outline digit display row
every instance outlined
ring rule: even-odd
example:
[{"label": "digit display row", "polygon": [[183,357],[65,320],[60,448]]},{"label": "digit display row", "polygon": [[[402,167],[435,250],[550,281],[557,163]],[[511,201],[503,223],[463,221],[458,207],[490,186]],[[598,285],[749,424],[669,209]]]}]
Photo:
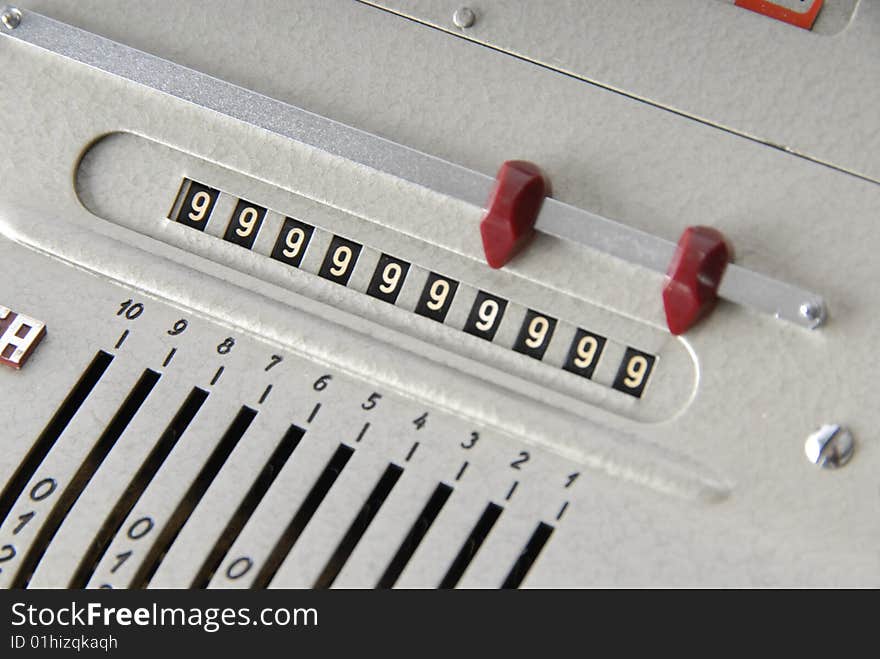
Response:
[{"label": "digit display row", "polygon": [[[190,179],[183,179],[170,220],[201,231],[206,230],[221,191]],[[537,361],[543,361],[560,324],[558,319],[529,307],[517,331],[512,350]],[[296,218],[285,217],[269,254],[270,258],[295,268],[301,268],[305,257],[317,234],[323,230]],[[435,271],[428,270],[427,279],[421,289],[414,310],[416,314],[445,325],[455,298],[463,287],[462,283]],[[605,336],[577,326],[573,338],[565,348],[565,358],[561,368],[573,375],[591,380],[609,342]],[[493,343],[511,302],[479,288],[461,329],[468,334]],[[348,238],[332,234],[316,275],[342,286],[348,286],[366,246]],[[414,264],[381,251],[365,292],[372,297],[396,306]],[[627,345],[611,386],[616,390],[637,398],[642,397],[656,362],[656,356]],[[239,198],[223,230],[223,240],[252,250],[268,209]]]}]

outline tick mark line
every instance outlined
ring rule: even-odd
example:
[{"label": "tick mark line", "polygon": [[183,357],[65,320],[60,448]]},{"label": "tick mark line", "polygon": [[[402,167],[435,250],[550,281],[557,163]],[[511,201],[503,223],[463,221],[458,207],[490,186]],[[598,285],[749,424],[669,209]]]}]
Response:
[{"label": "tick mark line", "polygon": [[210,382],[210,385],[215,385],[220,378],[221,376],[224,371],[224,367],[220,366],[214,376]]},{"label": "tick mark line", "polygon": [[567,509],[569,505],[569,501],[565,501],[558,513],[556,517],[556,521],[559,521]]},{"label": "tick mark line", "polygon": [[321,403],[317,403],[313,409],[307,420],[307,423],[311,423],[315,418],[319,411],[321,407]]},{"label": "tick mark line", "polygon": [[467,468],[469,463],[466,460],[461,467],[458,473],[455,478],[455,481],[459,481],[464,474],[466,469]]},{"label": "tick mark line", "polygon": [[115,349],[119,349],[122,345],[128,336],[129,334],[129,330],[125,329],[122,333],[115,345]]},{"label": "tick mark line", "polygon": [[176,348],[172,348],[166,357],[162,364],[163,368],[168,366],[172,360],[176,352]]},{"label": "tick mark line", "polygon": [[355,440],[355,442],[360,442],[363,438],[370,426],[370,422],[367,422],[363,427]]},{"label": "tick mark line", "polygon": [[415,442],[409,451],[405,459],[406,462],[410,461],[417,449],[419,445],[419,442]]},{"label": "tick mark line", "polygon": [[258,402],[260,404],[264,403],[272,389],[273,385],[269,384],[261,396]]},{"label": "tick mark line", "polygon": [[505,498],[505,500],[510,500],[512,496],[517,488],[519,483],[518,481],[514,481],[512,485]]}]

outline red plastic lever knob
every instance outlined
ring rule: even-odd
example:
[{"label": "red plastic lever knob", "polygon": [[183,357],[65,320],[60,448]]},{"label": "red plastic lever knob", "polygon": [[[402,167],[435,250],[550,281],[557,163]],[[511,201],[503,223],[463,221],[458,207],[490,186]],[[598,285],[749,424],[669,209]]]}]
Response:
[{"label": "red plastic lever knob", "polygon": [[496,183],[487,205],[487,211],[481,223],[480,228],[486,259],[491,268],[499,268],[506,264],[528,241],[534,233],[534,225],[543,200],[550,192],[550,186],[539,168],[532,163],[525,161],[506,161],[500,168],[496,177]]},{"label": "red plastic lever knob", "polygon": [[668,327],[672,334],[679,335],[685,332],[713,307],[718,297],[717,292],[723,275],[732,253],[723,235],[714,228],[702,226],[693,226],[686,229],[679,240],[676,250],[667,272],[667,280],[663,292],[663,299]]}]

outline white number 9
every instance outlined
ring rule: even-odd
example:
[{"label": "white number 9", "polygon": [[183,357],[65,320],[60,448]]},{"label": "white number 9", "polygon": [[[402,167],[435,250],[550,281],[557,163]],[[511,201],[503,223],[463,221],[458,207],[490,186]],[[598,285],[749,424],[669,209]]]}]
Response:
[{"label": "white number 9", "polygon": [[499,305],[495,300],[489,299],[485,299],[481,304],[477,314],[479,319],[474,326],[481,331],[487,331],[491,329],[497,318],[499,310]]},{"label": "white number 9", "polygon": [[199,191],[192,197],[191,204],[192,211],[188,215],[189,219],[195,222],[199,222],[205,219],[206,214],[211,202],[211,197],[209,193],[205,191]]},{"label": "white number 9", "polygon": [[285,238],[286,249],[282,249],[282,254],[288,258],[294,258],[299,255],[305,239],[305,232],[300,228],[296,227],[289,230]]},{"label": "white number 9", "polygon": [[539,316],[535,316],[529,324],[527,331],[528,337],[525,341],[526,346],[533,349],[538,348],[542,345],[546,338],[549,327],[549,322],[545,317]]},{"label": "white number 9", "polygon": [[426,306],[433,311],[437,311],[443,308],[448,296],[450,289],[449,281],[438,279],[432,283],[429,293],[430,301],[427,302]]},{"label": "white number 9", "polygon": [[351,261],[352,256],[352,252],[351,248],[345,245],[340,245],[334,252],[332,259],[334,266],[330,268],[329,272],[334,276],[340,276],[344,275]]},{"label": "white number 9", "polygon": [[626,369],[627,377],[622,381],[628,388],[637,388],[641,386],[647,373],[648,365],[647,359],[641,355],[635,355],[629,359]]},{"label": "white number 9", "polygon": [[383,283],[379,285],[379,290],[386,294],[390,294],[394,292],[400,280],[402,273],[402,269],[400,264],[391,262],[386,265],[382,273],[382,277]]},{"label": "white number 9", "polygon": [[592,336],[583,336],[578,342],[576,350],[577,357],[573,361],[575,366],[582,369],[587,368],[592,365],[596,355],[598,347],[598,342],[596,338]]},{"label": "white number 9", "polygon": [[256,225],[259,215],[258,211],[251,207],[246,207],[240,214],[238,220],[239,227],[234,232],[241,237],[247,237],[251,235]]}]

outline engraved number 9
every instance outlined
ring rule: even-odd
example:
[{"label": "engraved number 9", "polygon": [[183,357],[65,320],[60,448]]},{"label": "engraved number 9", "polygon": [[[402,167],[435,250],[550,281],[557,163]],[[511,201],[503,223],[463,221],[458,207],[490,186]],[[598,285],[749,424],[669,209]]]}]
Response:
[{"label": "engraved number 9", "polygon": [[539,348],[545,341],[549,327],[549,322],[545,317],[539,316],[535,316],[531,321],[527,330],[528,336],[525,341],[526,346],[530,348]]},{"label": "engraved number 9", "polygon": [[401,266],[397,263],[392,262],[386,265],[382,273],[382,277],[383,283],[379,285],[379,289],[382,293],[389,294],[393,293],[400,281],[402,270]]},{"label": "engraved number 9", "polygon": [[[598,342],[596,338],[592,336],[583,336],[578,342],[576,350],[577,357],[573,361],[575,366],[582,369],[587,368],[592,364],[595,358],[598,346]],[[631,359],[630,364],[633,364]]]},{"label": "engraved number 9", "polygon": [[288,258],[294,258],[298,256],[305,240],[305,232],[300,228],[296,227],[289,230],[285,239],[286,249],[282,250],[282,254]]},{"label": "engraved number 9", "polygon": [[191,201],[191,206],[192,210],[188,215],[189,219],[195,222],[199,222],[205,219],[206,214],[211,202],[211,197],[209,193],[205,191],[198,191],[193,197]]},{"label": "engraved number 9", "polygon": [[499,310],[499,305],[495,300],[489,299],[485,299],[481,304],[477,314],[479,319],[475,324],[476,328],[482,331],[487,331],[491,329],[497,318]]},{"label": "engraved number 9", "polygon": [[251,207],[246,207],[240,214],[238,220],[239,227],[234,232],[242,238],[250,236],[254,229],[259,216],[259,214],[257,210]]},{"label": "engraved number 9", "polygon": [[437,311],[443,308],[443,307],[446,302],[450,289],[449,281],[438,279],[432,283],[429,293],[430,301],[427,302],[426,306],[433,311]]},{"label": "engraved number 9", "polygon": [[341,244],[334,252],[332,259],[334,266],[330,268],[330,273],[334,276],[340,276],[344,275],[351,261],[352,255],[352,251],[350,247]]},{"label": "engraved number 9", "polygon": [[648,361],[643,355],[635,355],[629,359],[626,369],[627,377],[622,381],[627,387],[635,389],[642,385],[648,369]]}]

